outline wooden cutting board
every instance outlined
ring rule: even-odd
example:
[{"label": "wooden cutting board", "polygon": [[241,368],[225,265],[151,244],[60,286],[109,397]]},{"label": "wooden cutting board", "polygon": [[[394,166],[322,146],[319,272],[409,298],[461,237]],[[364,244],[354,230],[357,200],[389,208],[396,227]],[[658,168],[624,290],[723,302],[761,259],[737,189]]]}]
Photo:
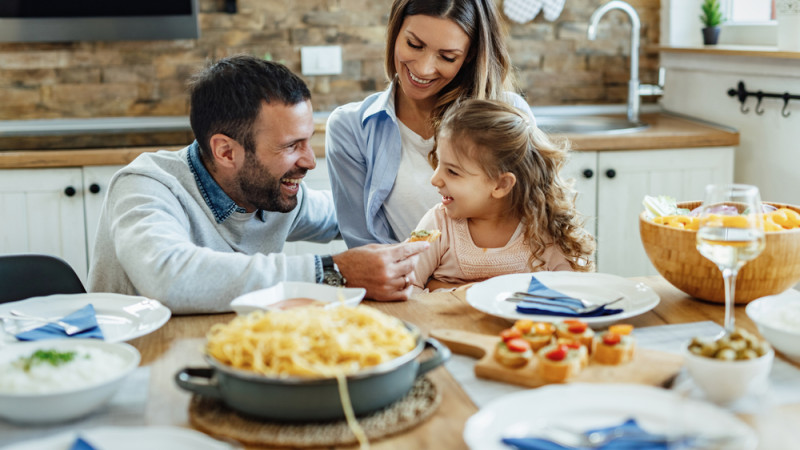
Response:
[{"label": "wooden cutting board", "polygon": [[[475,366],[475,374],[479,377],[533,388],[548,384],[539,375],[537,361],[535,357],[524,367],[516,369],[507,367],[497,362],[493,356],[494,349],[500,338],[499,336],[449,329],[431,330],[430,335],[449,347],[453,353],[474,357],[479,359]],[[678,373],[683,363],[683,356],[652,350],[636,348],[633,359],[627,363],[619,365],[607,365],[596,363],[590,359],[589,365],[568,381],[579,382],[630,383],[663,386]]]}]

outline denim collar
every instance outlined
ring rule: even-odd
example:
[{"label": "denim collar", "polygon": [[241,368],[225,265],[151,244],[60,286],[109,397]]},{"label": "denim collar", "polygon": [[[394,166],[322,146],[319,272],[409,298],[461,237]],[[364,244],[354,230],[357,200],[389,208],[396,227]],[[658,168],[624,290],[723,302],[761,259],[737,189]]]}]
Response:
[{"label": "denim collar", "polygon": [[[189,167],[195,178],[198,187],[206,203],[213,213],[217,223],[222,223],[235,212],[246,213],[245,209],[237,205],[222,189],[204,166],[200,157],[200,150],[198,142],[194,141],[188,148],[187,157]],[[256,216],[261,218],[261,211],[259,210]]]}]

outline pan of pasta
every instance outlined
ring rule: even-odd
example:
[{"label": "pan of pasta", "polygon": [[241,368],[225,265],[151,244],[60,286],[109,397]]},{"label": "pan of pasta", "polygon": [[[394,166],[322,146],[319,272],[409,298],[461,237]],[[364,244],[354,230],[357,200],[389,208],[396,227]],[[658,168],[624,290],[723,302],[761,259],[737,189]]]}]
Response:
[{"label": "pan of pasta", "polygon": [[[257,311],[238,316],[228,323],[214,325],[207,334],[205,358],[210,368],[185,368],[175,375],[176,383],[182,388],[200,395],[221,399],[230,408],[246,415],[274,421],[311,421],[336,420],[369,413],[382,408],[403,397],[411,388],[416,378],[439,366],[450,357],[450,351],[433,338],[424,338],[417,327],[364,305],[325,309],[307,306],[278,311]],[[434,350],[420,358],[426,347]]]}]

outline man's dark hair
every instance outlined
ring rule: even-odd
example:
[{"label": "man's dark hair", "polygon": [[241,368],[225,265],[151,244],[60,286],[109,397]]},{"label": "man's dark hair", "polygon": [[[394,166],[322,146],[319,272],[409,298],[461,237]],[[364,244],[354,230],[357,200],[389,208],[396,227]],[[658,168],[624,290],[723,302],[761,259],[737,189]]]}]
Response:
[{"label": "man's dark hair", "polygon": [[201,149],[204,161],[213,162],[209,141],[212,135],[221,133],[235,140],[249,152],[255,149],[253,126],[262,106],[262,102],[271,103],[275,101],[288,105],[293,105],[311,99],[311,94],[305,82],[283,65],[246,55],[238,55],[220,59],[192,77],[189,83],[190,103],[190,120],[192,129]]}]

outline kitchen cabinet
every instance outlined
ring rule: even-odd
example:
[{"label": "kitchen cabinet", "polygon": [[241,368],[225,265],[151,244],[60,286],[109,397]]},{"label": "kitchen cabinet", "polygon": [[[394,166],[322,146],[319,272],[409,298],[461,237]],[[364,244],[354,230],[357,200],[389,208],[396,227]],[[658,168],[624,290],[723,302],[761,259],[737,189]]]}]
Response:
[{"label": "kitchen cabinet", "polygon": [[[322,255],[339,253],[348,249],[343,240],[338,239],[325,244],[304,241],[290,242],[285,242],[284,251],[287,255],[316,254]],[[330,190],[331,188],[327,167],[327,162],[325,157],[316,158],[316,168],[307,172],[304,181],[309,188],[320,190]]]},{"label": "kitchen cabinet", "polygon": [[606,151],[587,151],[573,152],[561,175],[575,179],[575,187],[578,192],[577,208],[587,219],[587,227],[596,237],[597,243],[596,262],[598,271],[627,277],[658,274],[642,248],[639,231],[638,218],[643,209],[642,202],[645,195],[670,195],[679,201],[702,200],[705,186],[711,183],[729,183],[733,181],[734,147],[702,147],[679,149]]},{"label": "kitchen cabinet", "polygon": [[108,181],[113,173],[122,166],[95,166],[89,167],[34,169],[0,169],[0,210],[2,214],[0,221],[0,253],[45,253],[59,256],[67,261],[85,284],[89,265],[89,261],[98,219]]}]

